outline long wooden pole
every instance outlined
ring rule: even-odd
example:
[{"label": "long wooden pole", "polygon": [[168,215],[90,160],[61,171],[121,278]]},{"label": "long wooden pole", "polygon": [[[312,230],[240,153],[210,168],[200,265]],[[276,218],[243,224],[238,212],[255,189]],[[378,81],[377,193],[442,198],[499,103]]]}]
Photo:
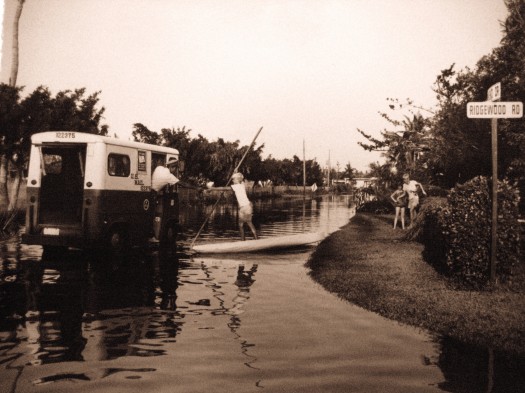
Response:
[{"label": "long wooden pole", "polygon": [[[203,229],[209,220],[214,211],[216,207],[220,201],[225,191],[222,191],[217,200],[213,206],[211,211],[208,215],[191,243],[190,248],[194,248],[193,247],[196,241],[200,235]],[[238,164],[233,171],[232,175],[237,172],[246,157],[248,153],[254,145],[257,138],[264,127],[260,127],[254,138],[241,159]],[[231,180],[232,180],[230,175],[226,187],[230,184]]]}]

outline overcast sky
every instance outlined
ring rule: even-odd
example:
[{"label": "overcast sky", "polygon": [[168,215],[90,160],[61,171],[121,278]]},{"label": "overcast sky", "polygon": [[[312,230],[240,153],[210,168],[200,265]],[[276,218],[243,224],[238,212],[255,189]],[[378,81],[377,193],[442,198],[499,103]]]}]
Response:
[{"label": "overcast sky", "polygon": [[[458,69],[475,66],[476,62],[498,45],[502,36],[500,23],[508,14],[502,0],[136,0],[26,0],[20,22],[20,64],[17,84],[25,86],[24,96],[40,85],[48,86],[54,95],[60,90],[86,87],[89,94],[101,90],[100,105],[106,108],[104,123],[123,140],[131,137],[133,123],[141,122],[153,131],[184,126],[191,129],[191,137],[201,134],[210,140],[220,137],[248,145],[260,126],[264,127],[257,142],[265,144],[263,157],[290,158],[295,154],[301,158],[304,138],[307,159],[316,158],[324,167],[330,153],[332,166],[339,162],[341,169],[348,163],[362,171],[380,157],[357,146],[357,141],[364,141],[357,128],[377,136],[385,128],[392,129],[377,113],[387,110],[386,98],[412,99],[419,104],[433,107],[436,98],[431,88],[439,72],[455,62]],[[4,18],[1,81],[8,83],[11,57],[11,31],[16,0],[4,0]]]}]

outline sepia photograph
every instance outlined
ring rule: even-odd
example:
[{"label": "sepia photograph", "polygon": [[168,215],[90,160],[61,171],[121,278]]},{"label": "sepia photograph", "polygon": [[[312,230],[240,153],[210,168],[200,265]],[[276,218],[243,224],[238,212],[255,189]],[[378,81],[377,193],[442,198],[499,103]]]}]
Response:
[{"label": "sepia photograph", "polygon": [[518,393],[525,392],[525,46],[525,0],[0,0],[0,369],[0,393],[200,392]]}]

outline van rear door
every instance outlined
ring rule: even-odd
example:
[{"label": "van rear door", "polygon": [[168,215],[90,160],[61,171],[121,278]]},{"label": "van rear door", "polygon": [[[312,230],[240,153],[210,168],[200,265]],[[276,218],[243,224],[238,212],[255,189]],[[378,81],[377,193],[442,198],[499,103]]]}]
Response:
[{"label": "van rear door", "polygon": [[83,188],[85,173],[86,144],[44,144],[39,147],[41,157],[41,184],[38,223],[42,225],[82,225]]}]

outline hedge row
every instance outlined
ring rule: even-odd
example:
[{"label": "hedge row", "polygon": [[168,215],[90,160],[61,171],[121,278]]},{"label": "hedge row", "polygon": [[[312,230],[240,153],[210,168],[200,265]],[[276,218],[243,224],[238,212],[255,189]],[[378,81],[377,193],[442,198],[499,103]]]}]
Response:
[{"label": "hedge row", "polygon": [[[491,182],[484,177],[477,177],[467,182],[457,186],[449,192],[446,203],[430,203],[421,210],[419,240],[425,245],[424,256],[438,270],[456,279],[459,284],[469,287],[480,288],[486,286],[490,277],[491,233],[492,220],[491,205]],[[516,188],[505,181],[499,181],[498,186],[498,223],[496,276],[501,283],[511,279],[513,270],[520,260],[519,255],[520,251],[518,214],[519,194]]]}]

